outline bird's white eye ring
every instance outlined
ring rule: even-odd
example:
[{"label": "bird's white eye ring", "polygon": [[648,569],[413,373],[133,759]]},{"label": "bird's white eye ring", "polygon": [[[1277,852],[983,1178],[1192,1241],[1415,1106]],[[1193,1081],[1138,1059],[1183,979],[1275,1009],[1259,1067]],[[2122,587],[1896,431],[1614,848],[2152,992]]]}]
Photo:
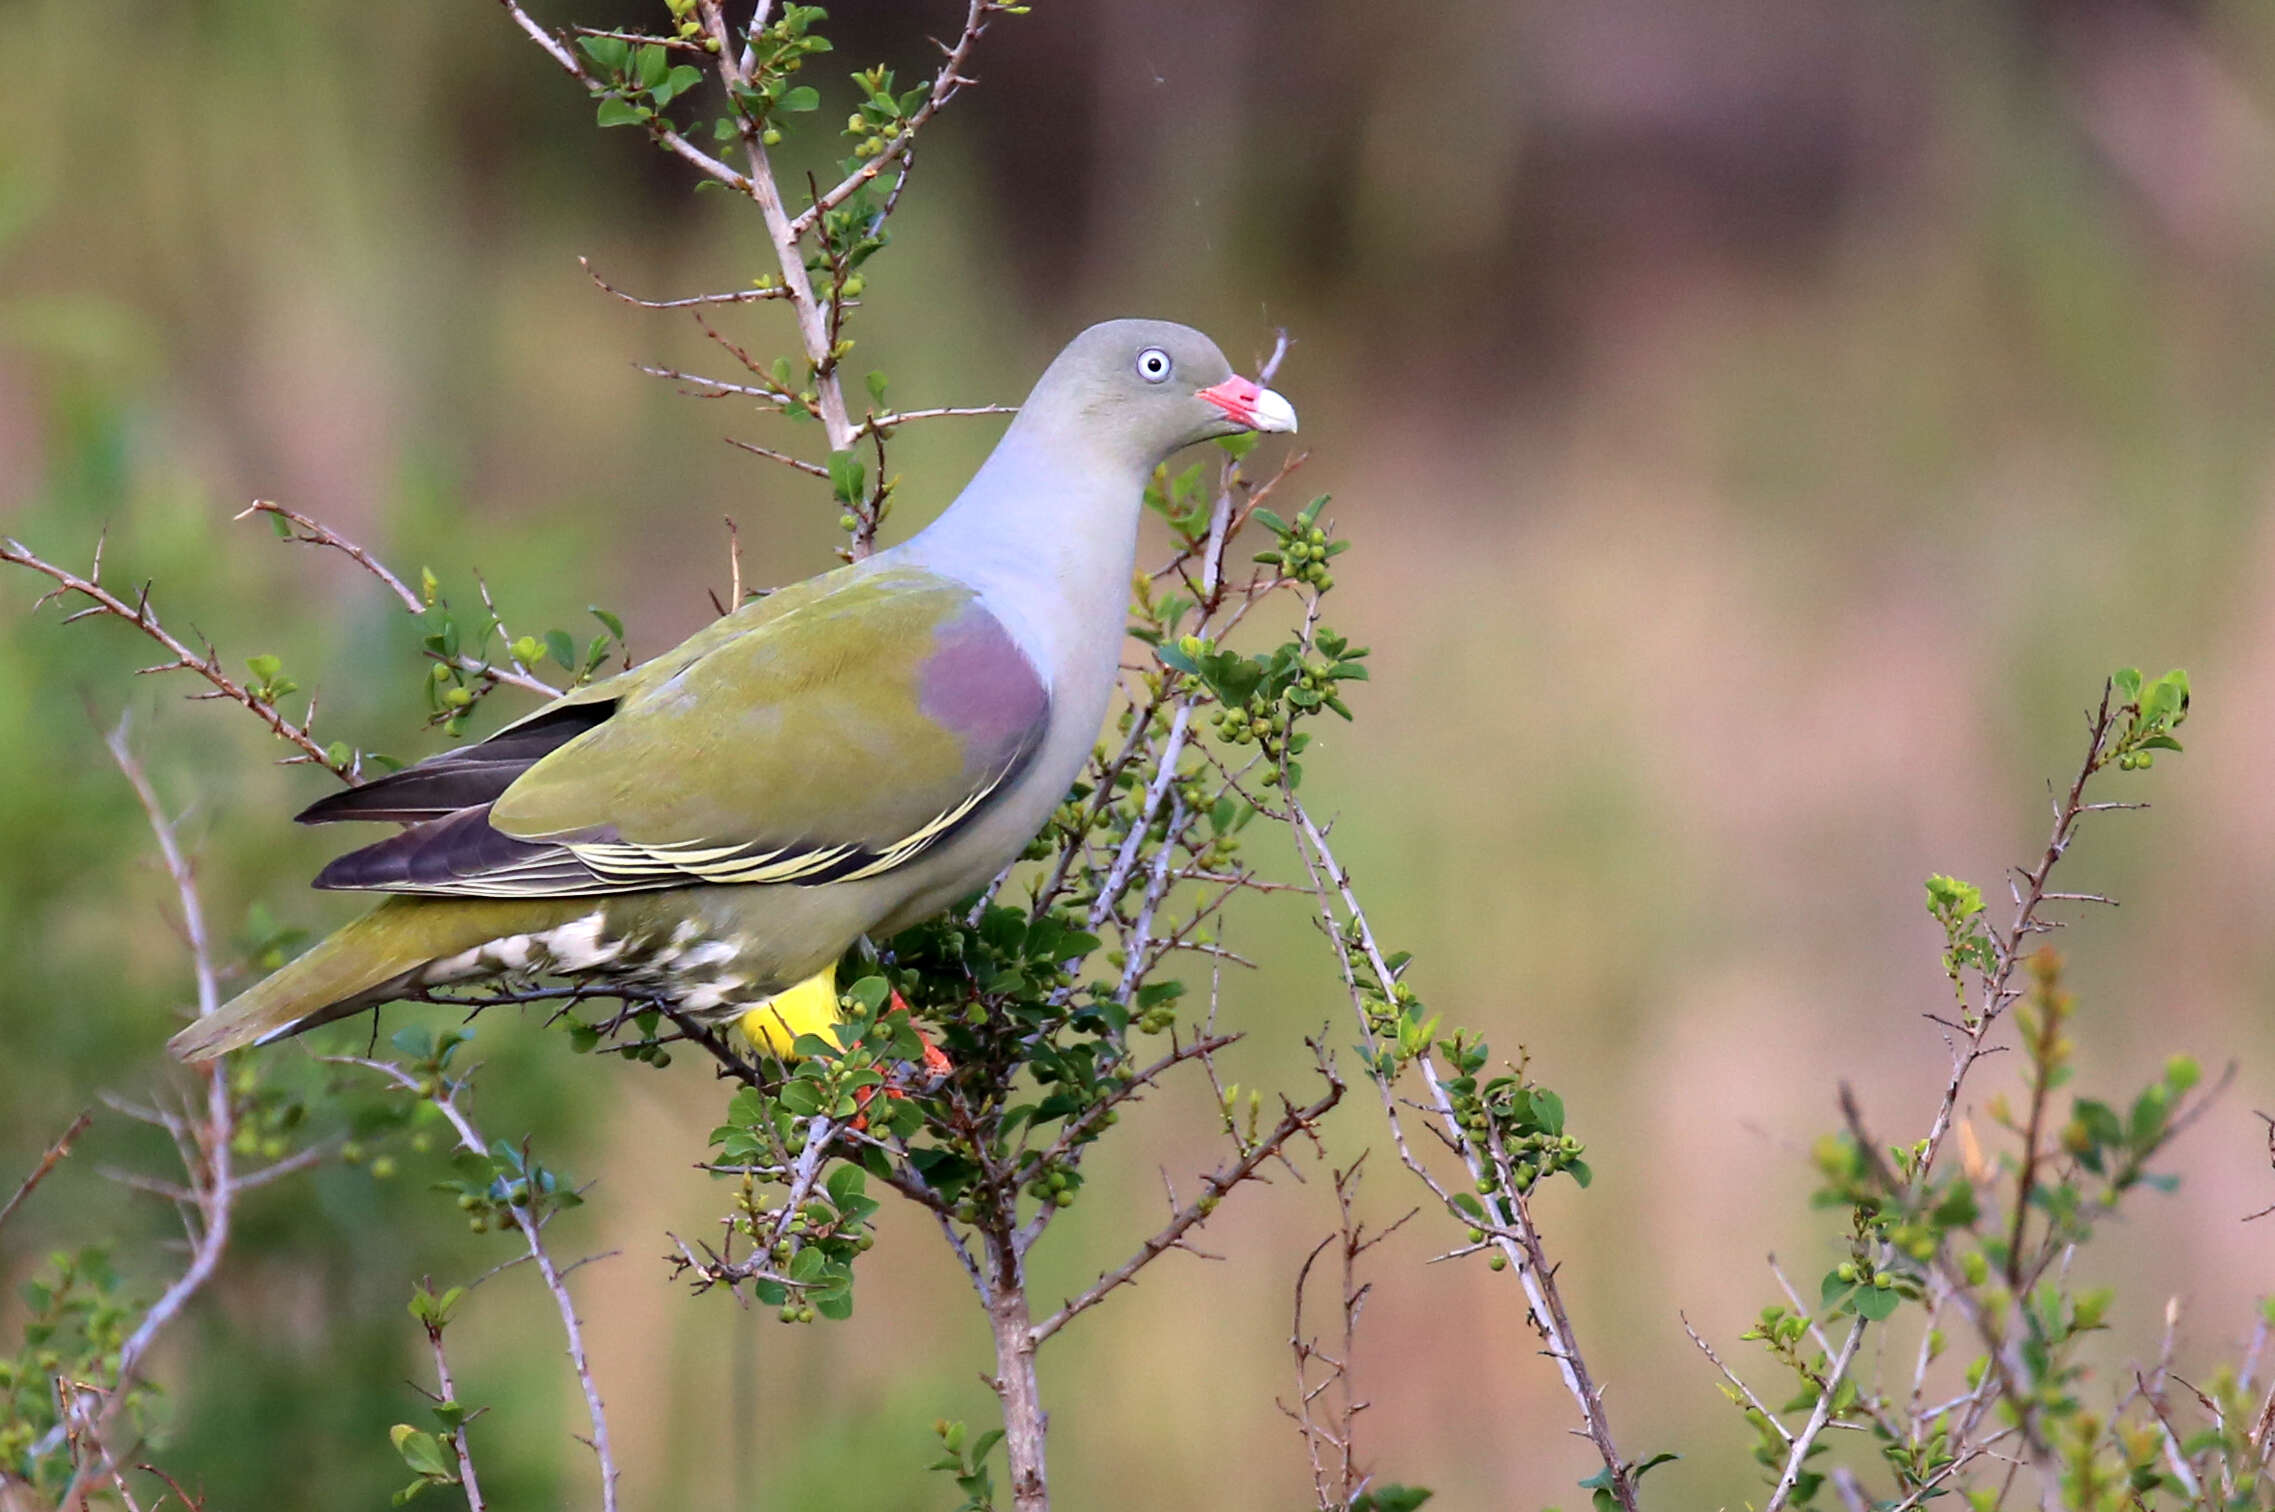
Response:
[{"label": "bird's white eye ring", "polygon": [[1172,359],[1166,351],[1157,347],[1144,349],[1136,358],[1136,369],[1141,378],[1150,383],[1161,383],[1169,377],[1173,366]]}]

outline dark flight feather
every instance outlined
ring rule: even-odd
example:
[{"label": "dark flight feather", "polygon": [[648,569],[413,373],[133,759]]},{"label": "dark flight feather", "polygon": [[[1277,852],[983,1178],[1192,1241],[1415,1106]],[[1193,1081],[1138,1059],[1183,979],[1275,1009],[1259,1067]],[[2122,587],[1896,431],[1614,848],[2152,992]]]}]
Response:
[{"label": "dark flight feather", "polygon": [[618,707],[613,699],[566,706],[540,715],[471,746],[438,755],[368,783],[327,796],[296,815],[296,822],[310,825],[350,820],[416,822],[436,819],[468,809],[485,808],[541,758],[606,721]]}]

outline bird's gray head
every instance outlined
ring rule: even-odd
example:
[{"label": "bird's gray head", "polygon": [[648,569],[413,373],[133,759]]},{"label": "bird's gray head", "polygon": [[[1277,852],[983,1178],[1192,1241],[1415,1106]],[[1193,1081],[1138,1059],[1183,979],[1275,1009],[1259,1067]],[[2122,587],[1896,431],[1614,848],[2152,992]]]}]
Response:
[{"label": "bird's gray head", "polygon": [[1021,424],[1110,452],[1115,459],[1148,471],[1182,446],[1247,430],[1295,432],[1296,411],[1282,396],[1236,374],[1211,339],[1190,327],[1156,320],[1122,319],[1096,324],[1076,337],[1049,366],[1022,407]]}]

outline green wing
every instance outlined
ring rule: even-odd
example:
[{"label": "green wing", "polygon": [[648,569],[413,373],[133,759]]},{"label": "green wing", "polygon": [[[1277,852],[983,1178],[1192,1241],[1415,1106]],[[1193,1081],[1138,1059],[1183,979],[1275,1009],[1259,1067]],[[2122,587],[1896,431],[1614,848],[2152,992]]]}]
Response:
[{"label": "green wing", "polygon": [[325,801],[303,819],[386,818],[417,820],[407,832],[338,859],[316,880],[320,887],[474,896],[595,894],[704,883],[816,883],[876,875],[914,860],[984,808],[1033,754],[1048,724],[1049,688],[1008,632],[968,587],[920,571],[847,569],[759,600],[643,666],[567,696],[481,743]]}]

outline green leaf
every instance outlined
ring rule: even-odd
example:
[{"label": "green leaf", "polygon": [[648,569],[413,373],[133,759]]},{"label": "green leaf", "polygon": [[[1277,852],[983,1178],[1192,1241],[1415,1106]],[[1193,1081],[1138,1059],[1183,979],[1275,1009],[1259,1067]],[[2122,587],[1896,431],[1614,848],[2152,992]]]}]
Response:
[{"label": "green leaf", "polygon": [[1893,1287],[1861,1286],[1856,1289],[1852,1299],[1854,1310],[1861,1316],[1872,1321],[1883,1321],[1894,1314],[1901,1302],[1901,1296]]},{"label": "green leaf", "polygon": [[651,114],[646,108],[621,98],[609,98],[601,101],[597,108],[597,125],[602,128],[641,124]]},{"label": "green leaf", "polygon": [[672,67],[661,84],[652,91],[653,97],[659,106],[697,86],[703,78],[700,70],[691,65],[682,64]]},{"label": "green leaf", "polygon": [[578,655],[574,639],[564,630],[554,629],[546,631],[543,637],[549,656],[563,668],[572,672],[578,670]]},{"label": "green leaf", "polygon": [[777,103],[777,108],[786,112],[802,113],[816,110],[821,102],[818,90],[810,86],[796,86],[784,91]]},{"label": "green leaf", "polygon": [[660,46],[645,44],[636,49],[635,68],[638,81],[644,88],[653,89],[665,80],[668,68],[668,56],[665,49]]},{"label": "green leaf", "polygon": [[1414,1512],[1430,1500],[1434,1493],[1426,1488],[1408,1486],[1396,1483],[1385,1483],[1370,1488],[1351,1503],[1350,1512]]},{"label": "green leaf", "polygon": [[391,1440],[406,1464],[417,1474],[445,1482],[453,1482],[455,1478],[438,1439],[408,1424],[398,1423],[390,1431]]},{"label": "green leaf", "polygon": [[829,456],[827,467],[834,495],[840,502],[851,504],[858,503],[862,498],[865,479],[865,469],[851,449],[832,451]]},{"label": "green leaf", "polygon": [[864,1199],[866,1174],[857,1167],[847,1165],[834,1169],[824,1183],[833,1204],[842,1210]]},{"label": "green leaf", "polygon": [[619,38],[583,37],[579,41],[580,48],[601,68],[611,73],[621,73],[629,56],[629,45]]}]

